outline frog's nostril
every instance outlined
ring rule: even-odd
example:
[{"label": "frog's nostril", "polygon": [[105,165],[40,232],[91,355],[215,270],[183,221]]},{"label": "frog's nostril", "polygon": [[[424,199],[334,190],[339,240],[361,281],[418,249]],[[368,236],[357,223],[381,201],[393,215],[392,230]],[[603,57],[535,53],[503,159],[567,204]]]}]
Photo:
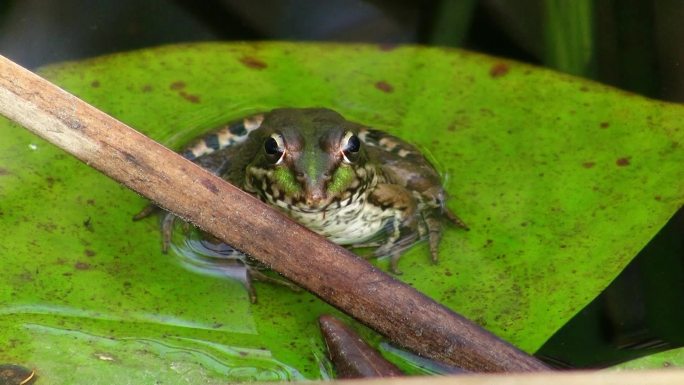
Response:
[{"label": "frog's nostril", "polygon": [[326,199],[326,194],[324,190],[319,187],[315,187],[311,186],[313,187],[308,188],[306,194],[306,204],[313,207],[317,206]]}]

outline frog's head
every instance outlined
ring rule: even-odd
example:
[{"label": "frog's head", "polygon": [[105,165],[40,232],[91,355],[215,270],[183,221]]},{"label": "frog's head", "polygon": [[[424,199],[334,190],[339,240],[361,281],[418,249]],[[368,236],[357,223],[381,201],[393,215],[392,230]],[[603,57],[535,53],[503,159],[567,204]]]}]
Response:
[{"label": "frog's head", "polygon": [[257,137],[261,144],[247,170],[247,177],[251,185],[270,201],[283,201],[288,204],[314,209],[324,207],[336,199],[343,199],[355,189],[365,184],[360,180],[368,174],[363,169],[367,159],[366,153],[358,136],[359,125],[346,120],[336,112],[325,109],[312,108],[310,109],[276,109],[265,115]]}]

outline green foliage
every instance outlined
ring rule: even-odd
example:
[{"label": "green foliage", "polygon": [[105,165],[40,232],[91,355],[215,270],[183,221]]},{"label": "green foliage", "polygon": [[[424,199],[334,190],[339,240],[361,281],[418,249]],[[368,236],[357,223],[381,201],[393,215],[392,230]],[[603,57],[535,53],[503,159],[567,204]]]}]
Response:
[{"label": "green foliage", "polygon": [[[448,176],[449,205],[472,229],[468,232],[449,228],[442,243],[440,264],[432,266],[426,244],[416,246],[399,261],[403,280],[525,350],[533,352],[580,309],[597,296],[684,202],[683,108],[656,102],[566,75],[464,51],[409,47],[396,48],[356,45],[272,43],[255,44],[234,43],[170,46],[43,68],[43,76],[174,149],[209,128],[248,114],[284,106],[320,106],[332,108],[349,118],[394,133],[422,147]],[[0,292],[0,340],[9,341],[0,352],[0,361],[35,367],[45,383],[140,383],[152,375],[166,383],[319,377],[322,348],[315,318],[333,309],[308,293],[295,293],[276,285],[256,283],[260,303],[251,306],[242,285],[224,277],[199,275],[184,268],[172,255],[162,255],[156,221],[131,222],[131,216],[146,204],[145,200],[20,128],[5,122],[0,125],[0,253],[4,261]]]},{"label": "green foliage", "polygon": [[544,16],[542,20],[544,24],[544,63],[548,66],[573,74],[588,77],[594,76],[596,71],[596,50],[594,6],[594,0],[576,0],[572,1],[556,0],[543,0]]}]

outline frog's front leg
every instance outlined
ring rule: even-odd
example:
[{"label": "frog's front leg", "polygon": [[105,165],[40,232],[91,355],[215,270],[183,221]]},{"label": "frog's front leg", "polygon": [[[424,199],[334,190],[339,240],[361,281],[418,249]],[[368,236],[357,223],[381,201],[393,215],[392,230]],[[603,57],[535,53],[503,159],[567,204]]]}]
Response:
[{"label": "frog's front leg", "polygon": [[[191,159],[188,155],[184,155],[185,159],[191,160],[196,164],[210,172],[216,175],[221,175],[231,163],[229,162],[230,156],[229,151],[233,151],[229,147],[215,152],[205,154],[197,158]],[[174,224],[177,218],[175,214],[168,212],[164,212],[162,218],[161,224],[162,242],[162,252],[167,253],[173,233]],[[133,217],[134,221],[143,219],[155,213],[161,209],[153,203],[150,203]]]},{"label": "frog's front leg", "polygon": [[384,210],[391,210],[393,214],[391,225],[390,233],[384,244],[379,247],[375,250],[375,255],[379,257],[386,255],[390,255],[390,271],[395,274],[401,274],[397,266],[398,261],[405,249],[411,245],[417,238],[417,223],[416,216],[417,202],[411,193],[405,187],[394,184],[378,184],[369,198],[369,202],[380,207]]},{"label": "frog's front leg", "polygon": [[[162,246],[161,248],[163,253],[167,253],[171,242],[175,222],[178,217],[174,214],[170,212],[163,212],[160,228],[161,228],[162,240]],[[163,209],[152,203],[150,203],[141,210],[141,211],[134,215],[133,220],[137,221],[145,218]]]}]

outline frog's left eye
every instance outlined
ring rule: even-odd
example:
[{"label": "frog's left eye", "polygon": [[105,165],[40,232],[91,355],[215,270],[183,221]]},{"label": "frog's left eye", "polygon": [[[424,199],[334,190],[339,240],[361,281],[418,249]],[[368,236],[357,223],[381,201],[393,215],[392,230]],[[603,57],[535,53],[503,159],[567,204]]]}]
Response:
[{"label": "frog's left eye", "polygon": [[344,162],[349,164],[355,162],[358,158],[358,154],[360,150],[361,143],[359,139],[355,134],[351,132],[347,132],[344,137],[342,141],[342,153]]},{"label": "frog's left eye", "polygon": [[275,164],[280,164],[283,160],[285,151],[284,142],[281,135],[277,134],[273,134],[265,140],[264,145],[264,150],[268,158]]}]

